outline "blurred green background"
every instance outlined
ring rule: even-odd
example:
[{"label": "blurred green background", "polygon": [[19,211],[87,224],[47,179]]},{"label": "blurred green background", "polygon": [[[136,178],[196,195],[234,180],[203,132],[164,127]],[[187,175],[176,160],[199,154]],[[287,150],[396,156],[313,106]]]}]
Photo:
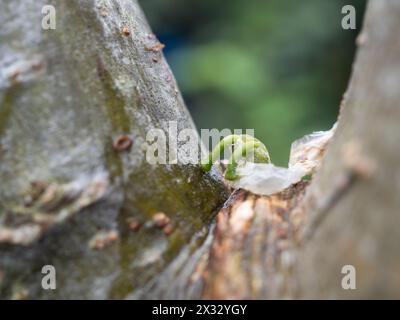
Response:
[{"label": "blurred green background", "polygon": [[[267,145],[274,164],[287,166],[291,141],[313,131],[329,129],[336,120],[340,101],[350,76],[355,47],[355,38],[362,22],[365,0],[231,0],[227,1],[205,0],[140,0],[141,4],[155,33],[166,46],[164,51],[174,73],[189,109],[198,128],[241,129],[251,128],[255,130],[255,136]],[[347,4],[355,5],[357,15],[357,31],[343,30],[341,26],[342,15],[341,8]]]}]

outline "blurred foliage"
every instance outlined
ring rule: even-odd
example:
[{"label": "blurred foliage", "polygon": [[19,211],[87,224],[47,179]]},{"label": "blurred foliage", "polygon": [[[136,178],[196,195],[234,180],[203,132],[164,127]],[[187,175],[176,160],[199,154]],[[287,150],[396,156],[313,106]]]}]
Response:
[{"label": "blurred foliage", "polygon": [[341,8],[348,3],[356,6],[358,30],[361,24],[365,0],[235,0],[225,1],[203,0],[141,0],[141,4],[157,36],[167,45],[165,53],[177,79],[186,101],[198,128],[255,129],[255,135],[268,146],[274,164],[287,165],[290,145],[293,140],[313,131],[329,129],[336,120],[339,105],[350,75],[355,46],[354,41],[359,31],[343,30],[341,26]]}]

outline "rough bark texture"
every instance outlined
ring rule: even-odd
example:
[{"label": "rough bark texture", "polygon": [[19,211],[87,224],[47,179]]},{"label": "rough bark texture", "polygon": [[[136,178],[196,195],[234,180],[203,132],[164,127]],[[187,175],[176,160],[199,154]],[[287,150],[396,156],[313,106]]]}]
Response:
[{"label": "rough bark texture", "polygon": [[[308,227],[305,232],[309,239],[304,245],[304,249],[299,254],[298,277],[302,297],[339,298],[400,298],[400,235],[399,231],[400,219],[399,211],[400,199],[397,194],[400,184],[399,147],[400,123],[400,2],[395,0],[378,1],[374,0],[369,3],[362,32],[358,38],[359,49],[350,85],[340,115],[338,129],[327,155],[324,164],[310,188],[305,207],[309,212]],[[341,286],[341,268],[347,264],[355,266],[357,273],[357,290],[343,290]]]},{"label": "rough bark texture", "polygon": [[[305,192],[297,186],[280,194],[264,197],[249,195],[238,197],[218,214],[216,229],[216,239],[212,246],[208,264],[202,270],[206,283],[203,297],[221,298],[400,298],[400,267],[399,234],[400,217],[399,213],[400,199],[396,194],[400,184],[399,150],[400,92],[400,2],[396,0],[371,0],[368,6],[363,29],[357,40],[359,47],[350,84],[341,107],[338,128],[329,148],[321,168],[313,178]],[[343,290],[342,285],[342,268],[346,265],[353,265],[356,271],[356,290]]]},{"label": "rough bark texture", "polygon": [[[0,3],[1,34],[0,39],[0,298],[107,298],[148,297],[147,292],[173,292],[191,272],[181,275],[182,281],[169,282],[184,263],[189,270],[196,251],[201,250],[211,220],[226,194],[226,188],[209,175],[204,175],[197,166],[165,165],[150,166],[145,160],[144,141],[149,128],[160,128],[167,132],[168,121],[178,121],[178,129],[194,128],[170,70],[162,54],[160,44],[151,31],[136,1],[126,0],[74,0],[70,1],[6,0]],[[57,271],[57,291],[41,290],[42,265],[54,265]],[[41,30],[42,7],[49,4],[56,8],[57,18],[56,30]],[[151,217],[158,212],[166,213],[170,221],[166,229],[156,228]],[[134,142],[130,149],[119,151],[112,146],[121,135],[126,135]],[[164,269],[162,282],[155,276]],[[133,231],[138,223],[143,224],[139,231]]]},{"label": "rough bark texture", "polygon": [[[144,151],[140,147],[149,126],[165,128],[167,120],[178,120],[181,128],[193,126],[168,68],[136,2],[127,0],[109,1],[54,1],[58,14],[56,32],[40,30],[40,11],[44,1],[13,1],[1,2],[0,19],[5,22],[1,32],[0,125],[0,297],[31,298],[386,298],[400,298],[399,206],[400,200],[395,193],[400,185],[400,174],[398,144],[400,112],[400,40],[400,2],[396,0],[374,0],[369,2],[364,28],[358,39],[359,48],[349,88],[343,103],[337,129],[321,168],[309,183],[302,182],[278,194],[261,197],[240,191],[234,193],[212,223],[213,213],[227,192],[223,186],[193,166],[151,166],[142,161]],[[57,267],[58,291],[40,290],[41,268],[45,263]],[[343,265],[353,265],[357,272],[357,290],[343,290],[341,285]],[[151,216],[161,210],[169,216],[175,231],[156,229]],[[115,152],[111,143],[122,133],[134,139],[131,151]],[[140,231],[134,231],[136,220],[144,223]]]}]

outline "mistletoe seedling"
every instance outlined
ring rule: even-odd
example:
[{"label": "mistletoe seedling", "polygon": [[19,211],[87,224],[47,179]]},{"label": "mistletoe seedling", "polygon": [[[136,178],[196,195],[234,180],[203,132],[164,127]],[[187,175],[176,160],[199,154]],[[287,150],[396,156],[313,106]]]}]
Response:
[{"label": "mistletoe seedling", "polygon": [[241,159],[249,160],[249,155],[253,155],[253,163],[270,163],[268,151],[264,144],[257,139],[249,135],[229,135],[221,140],[215,147],[211,153],[206,158],[202,160],[201,165],[202,169],[206,172],[210,171],[214,162],[224,157],[224,152],[227,147],[233,147],[234,149],[227,166],[224,176],[226,180],[234,180],[240,177],[236,173],[237,167]]}]

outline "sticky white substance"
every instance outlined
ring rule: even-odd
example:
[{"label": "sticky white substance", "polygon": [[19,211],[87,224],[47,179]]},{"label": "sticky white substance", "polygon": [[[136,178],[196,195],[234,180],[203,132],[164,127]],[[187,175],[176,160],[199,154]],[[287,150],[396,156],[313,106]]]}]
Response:
[{"label": "sticky white substance", "polygon": [[268,195],[279,192],[300,181],[305,175],[314,173],[320,164],[326,149],[328,143],[332,137],[336,128],[336,123],[331,130],[315,132],[305,136],[293,142],[291,148],[289,164],[288,168],[279,167],[272,164],[267,164],[247,162],[237,168],[237,172],[239,176],[238,180],[230,181],[227,184],[236,189],[244,189],[256,194],[263,195]]},{"label": "sticky white substance", "polygon": [[248,162],[242,167],[238,167],[237,172],[240,178],[231,182],[230,183],[233,188],[239,189],[244,189],[256,194],[267,195],[275,193],[280,191],[301,180],[301,179],[306,173],[300,166],[293,169],[278,167],[272,164],[261,164]]}]

